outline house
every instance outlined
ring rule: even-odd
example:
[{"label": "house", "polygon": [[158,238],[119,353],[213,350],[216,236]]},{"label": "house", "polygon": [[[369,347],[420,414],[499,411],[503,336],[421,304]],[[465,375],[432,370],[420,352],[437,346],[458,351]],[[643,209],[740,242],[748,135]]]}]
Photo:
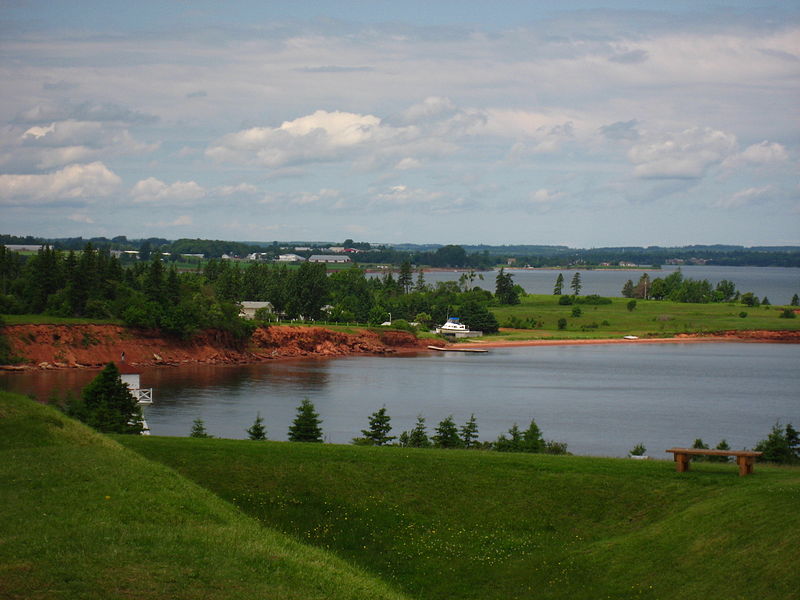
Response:
[{"label": "house", "polygon": [[301,262],[305,260],[302,256],[292,253],[287,254],[282,254],[277,257],[276,262]]},{"label": "house", "polygon": [[308,260],[309,262],[318,263],[347,263],[351,262],[350,256],[342,255],[312,255]]},{"label": "house", "polygon": [[268,312],[272,313],[274,309],[273,305],[267,301],[240,301],[241,308],[240,311],[240,316],[247,319],[255,319],[256,312],[261,309],[267,309]]}]

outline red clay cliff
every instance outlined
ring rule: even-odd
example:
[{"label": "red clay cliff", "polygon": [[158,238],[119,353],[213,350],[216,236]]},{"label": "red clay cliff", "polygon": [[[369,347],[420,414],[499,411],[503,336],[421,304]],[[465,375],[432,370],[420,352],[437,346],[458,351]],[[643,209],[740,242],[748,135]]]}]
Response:
[{"label": "red clay cliff", "polygon": [[8,325],[2,330],[14,354],[22,359],[21,363],[9,368],[63,368],[98,367],[110,361],[119,361],[124,352],[126,363],[137,365],[174,365],[190,363],[223,364],[248,363],[282,358],[305,357],[327,357],[363,354],[387,354],[422,349],[426,345],[409,333],[393,330],[378,332],[363,330],[351,334],[334,331],[319,327],[275,326],[257,329],[249,340],[239,342],[226,332],[214,330],[204,331],[187,340],[165,336],[156,331],[135,330],[113,325],[32,325]]}]

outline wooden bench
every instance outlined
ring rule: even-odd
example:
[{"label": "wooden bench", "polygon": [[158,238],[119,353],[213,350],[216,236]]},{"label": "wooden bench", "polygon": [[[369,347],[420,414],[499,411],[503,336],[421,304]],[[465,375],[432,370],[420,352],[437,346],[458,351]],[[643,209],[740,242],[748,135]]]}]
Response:
[{"label": "wooden bench", "polygon": [[742,450],[740,451],[715,450],[711,449],[687,448],[673,448],[665,451],[669,453],[673,453],[677,472],[685,472],[689,470],[690,460],[691,455],[731,456],[735,456],[739,471],[739,476],[752,475],[756,457],[761,456],[762,452]]}]

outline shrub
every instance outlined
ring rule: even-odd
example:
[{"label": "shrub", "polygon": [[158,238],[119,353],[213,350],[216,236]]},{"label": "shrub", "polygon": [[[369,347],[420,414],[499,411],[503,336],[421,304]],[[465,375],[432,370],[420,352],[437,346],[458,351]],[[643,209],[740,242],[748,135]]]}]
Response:
[{"label": "shrub", "polygon": [[646,448],[643,443],[640,442],[634,446],[634,448],[629,451],[629,454],[633,456],[644,456],[646,453]]},{"label": "shrub", "polygon": [[784,429],[778,421],[773,427],[766,440],[761,440],[755,447],[756,451],[763,452],[762,460],[770,462],[785,464],[791,464],[800,462],[800,432],[794,429],[791,424],[787,424]]},{"label": "shrub", "polygon": [[562,295],[559,299],[558,304],[561,305],[571,305],[573,304],[573,300],[570,296],[566,295]]},{"label": "shrub", "polygon": [[559,318],[558,321],[557,326],[559,330],[565,330],[567,326],[567,322],[566,318]]},{"label": "shrub", "polygon": [[781,313],[778,318],[782,318],[791,319],[796,318],[796,314],[793,310],[789,308],[785,308]]},{"label": "shrub", "polygon": [[746,318],[748,315],[749,314],[745,311],[742,311],[737,315],[741,318]]},{"label": "shrub", "polygon": [[582,310],[579,306],[574,306],[571,312],[571,316],[574,318],[579,318],[582,314]]},{"label": "shrub", "polygon": [[197,418],[193,421],[193,425],[189,437],[196,438],[212,438],[213,436],[207,433],[204,422],[202,418]]}]

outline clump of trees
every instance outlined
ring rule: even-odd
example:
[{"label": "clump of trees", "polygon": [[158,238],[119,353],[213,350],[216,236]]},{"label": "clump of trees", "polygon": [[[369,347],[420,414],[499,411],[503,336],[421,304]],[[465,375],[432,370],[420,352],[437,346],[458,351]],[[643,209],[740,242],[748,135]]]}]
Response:
[{"label": "clump of trees", "polygon": [[759,441],[755,448],[756,451],[764,452],[761,460],[775,463],[784,464],[800,464],[800,433],[790,423],[784,426],[777,422],[766,439]]},{"label": "clump of trees", "polygon": [[82,391],[80,396],[70,396],[63,407],[66,415],[77,419],[102,433],[139,434],[143,431],[143,419],[141,408],[127,386],[121,379],[119,371],[114,363],[110,362]]}]

